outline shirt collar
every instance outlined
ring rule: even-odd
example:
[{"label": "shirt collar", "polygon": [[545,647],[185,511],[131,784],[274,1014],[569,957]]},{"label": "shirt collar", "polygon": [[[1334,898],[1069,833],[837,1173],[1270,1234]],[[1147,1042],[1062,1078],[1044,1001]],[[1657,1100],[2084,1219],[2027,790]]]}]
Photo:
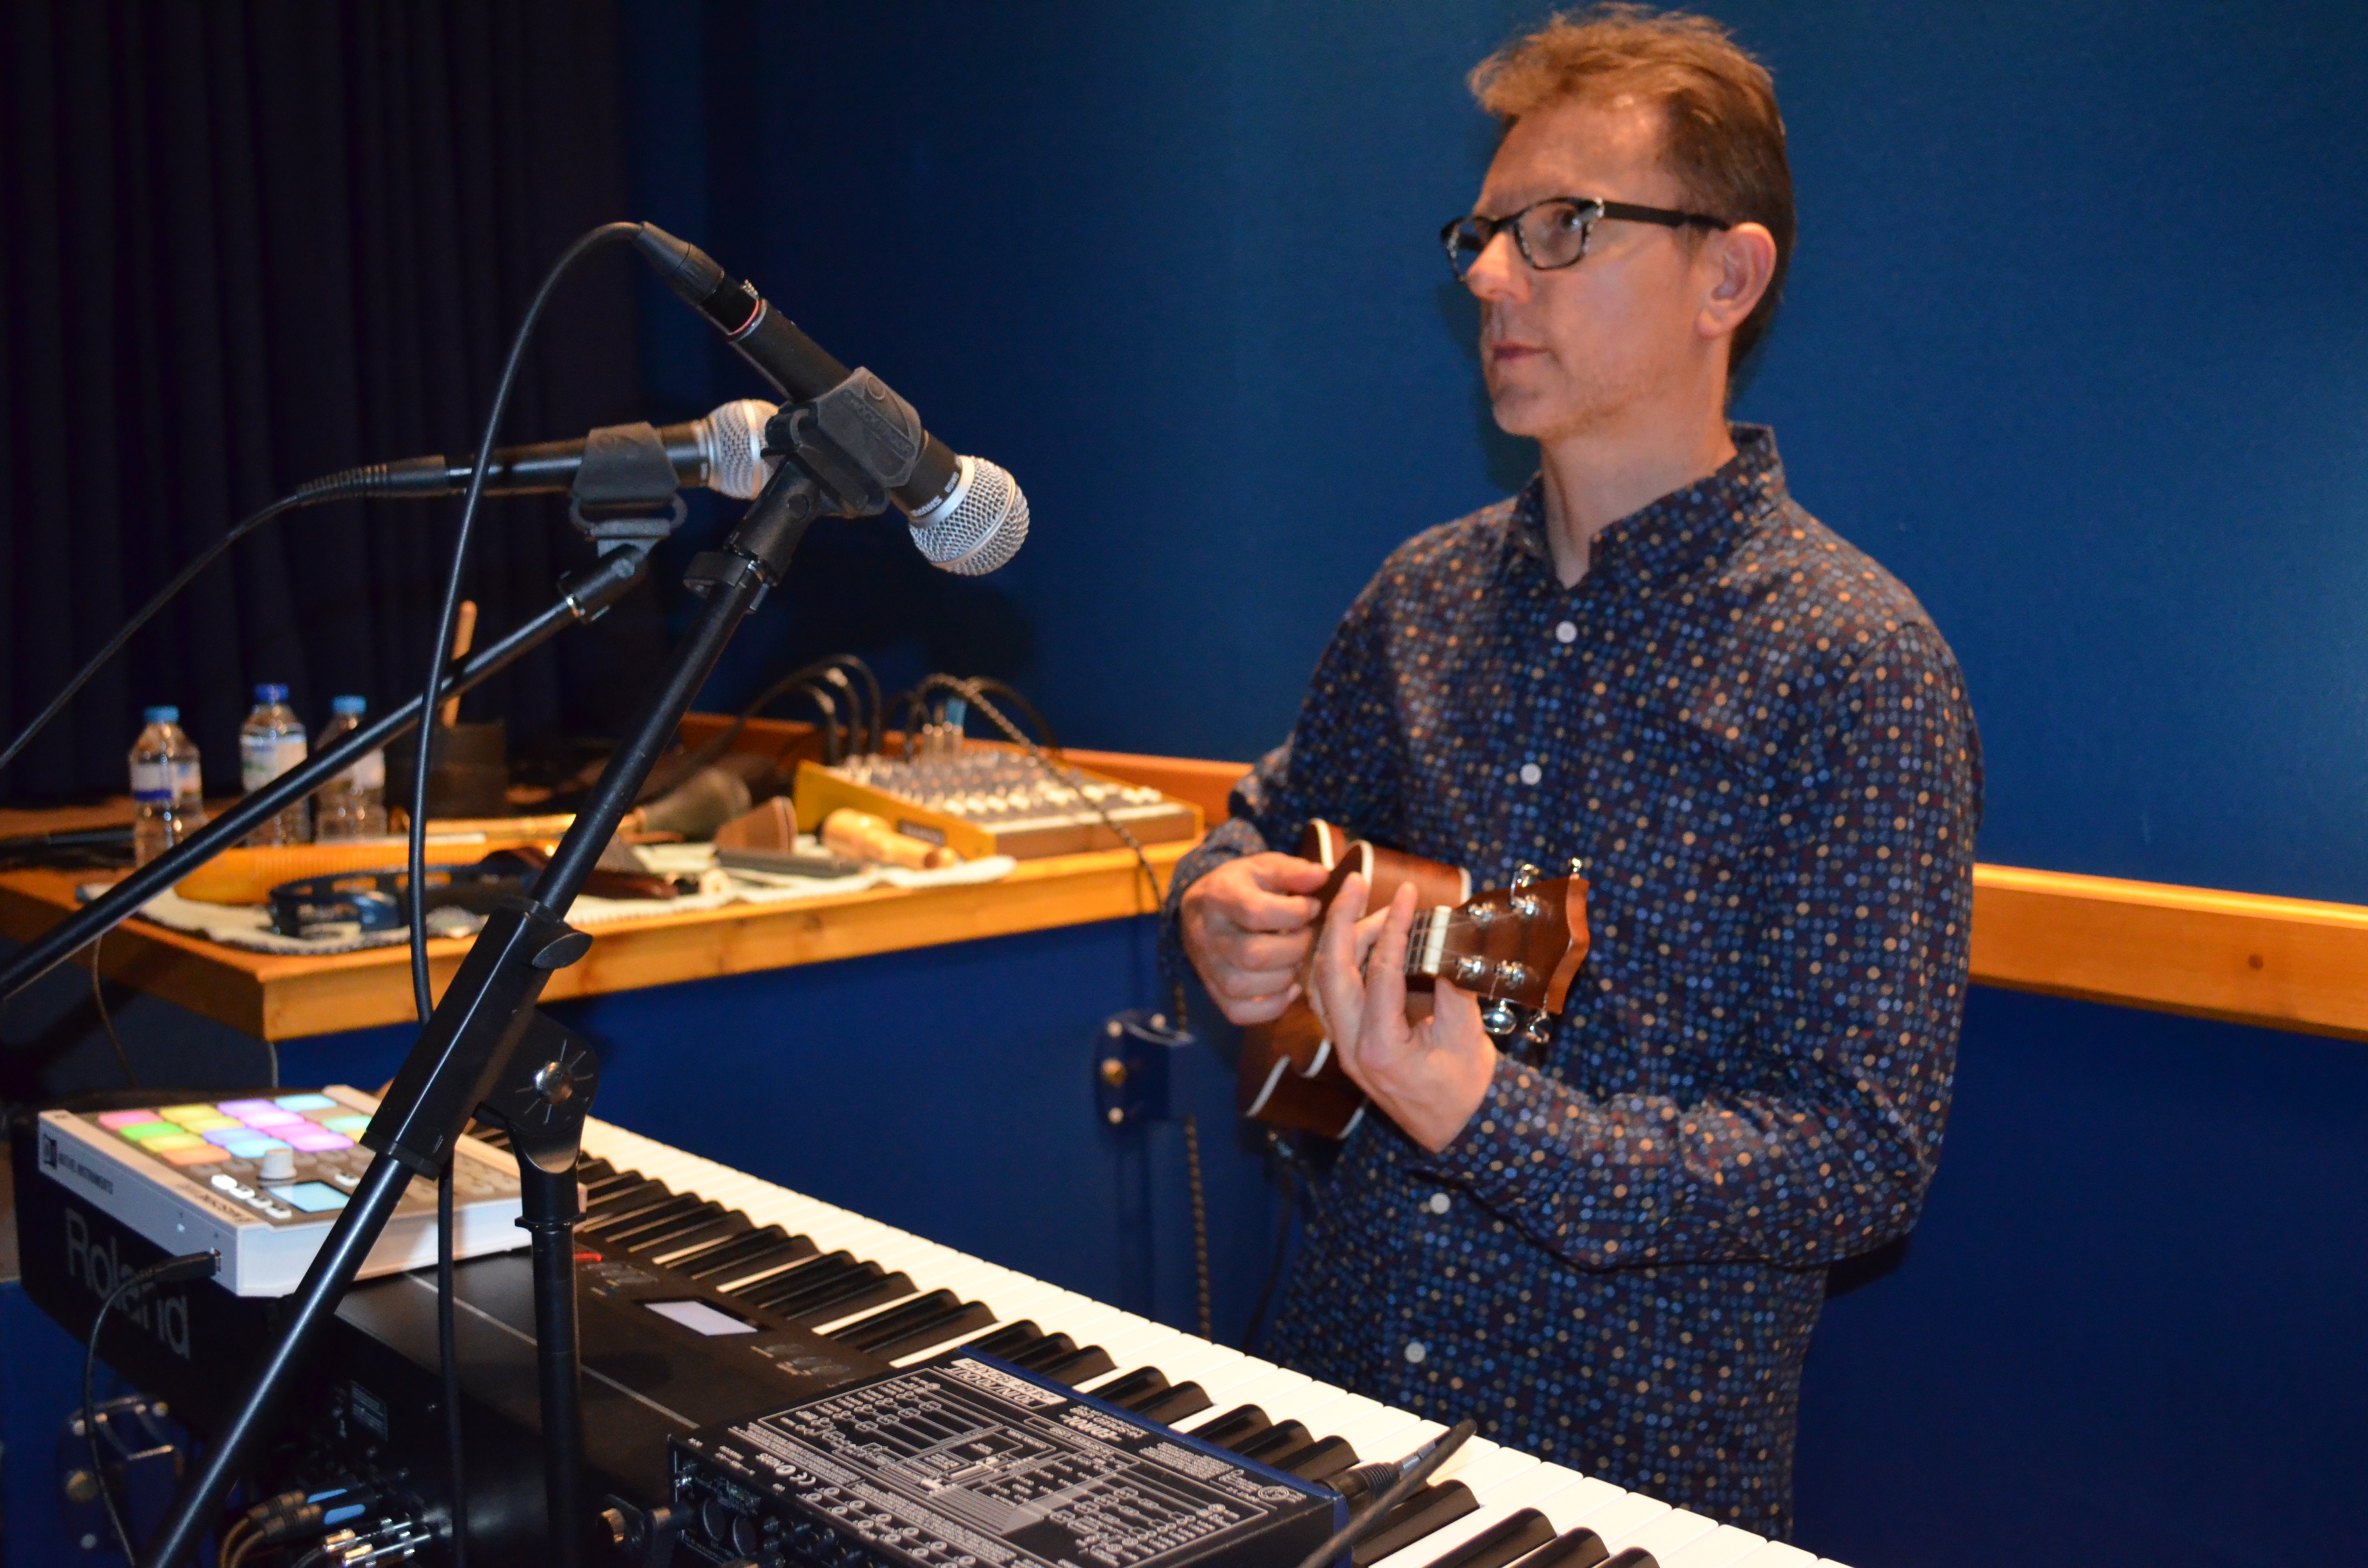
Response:
[{"label": "shirt collar", "polygon": [[[1600,530],[1592,540],[1588,574],[1609,571],[1617,581],[1646,582],[1674,574],[1704,560],[1721,555],[1780,507],[1789,493],[1771,428],[1737,423],[1729,426],[1736,455],[1708,476],[1665,495]],[[1552,554],[1544,535],[1543,475],[1533,477],[1515,499],[1509,519],[1509,543],[1552,569]]]}]

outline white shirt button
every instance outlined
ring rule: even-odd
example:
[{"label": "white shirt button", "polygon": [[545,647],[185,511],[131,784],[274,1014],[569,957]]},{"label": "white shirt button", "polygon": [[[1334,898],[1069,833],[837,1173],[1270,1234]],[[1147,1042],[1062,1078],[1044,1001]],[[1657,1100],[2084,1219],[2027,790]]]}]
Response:
[{"label": "white shirt button", "polygon": [[1523,764],[1520,770],[1520,778],[1522,784],[1534,786],[1541,781],[1543,775],[1541,767],[1535,762]]},{"label": "white shirt button", "polygon": [[1426,1359],[1428,1353],[1427,1346],[1422,1342],[1417,1340],[1407,1342],[1404,1352],[1406,1358],[1409,1363],[1419,1364]]},{"label": "white shirt button", "polygon": [[1557,642],[1565,644],[1574,643],[1577,635],[1577,630],[1574,622],[1565,619],[1555,627],[1554,634]]},{"label": "white shirt button", "polygon": [[1441,1191],[1433,1193],[1428,1200],[1427,1206],[1433,1214],[1446,1214],[1451,1207],[1452,1200],[1447,1193]]}]

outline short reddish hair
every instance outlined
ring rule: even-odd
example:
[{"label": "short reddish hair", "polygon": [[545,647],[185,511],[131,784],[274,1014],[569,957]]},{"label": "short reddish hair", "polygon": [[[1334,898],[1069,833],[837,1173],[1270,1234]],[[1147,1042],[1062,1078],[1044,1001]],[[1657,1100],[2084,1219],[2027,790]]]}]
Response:
[{"label": "short reddish hair", "polygon": [[1795,239],[1794,201],[1782,124],[1770,73],[1714,19],[1630,4],[1610,4],[1554,16],[1540,29],[1506,46],[1474,68],[1469,85],[1483,108],[1508,127],[1523,116],[1568,99],[1598,103],[1629,94],[1659,104],[1664,119],[1663,165],[1683,186],[1691,207],[1730,222],[1756,222],[1767,227],[1775,240],[1775,265],[1767,292],[1733,336],[1730,374],[1761,340],[1775,312]]}]

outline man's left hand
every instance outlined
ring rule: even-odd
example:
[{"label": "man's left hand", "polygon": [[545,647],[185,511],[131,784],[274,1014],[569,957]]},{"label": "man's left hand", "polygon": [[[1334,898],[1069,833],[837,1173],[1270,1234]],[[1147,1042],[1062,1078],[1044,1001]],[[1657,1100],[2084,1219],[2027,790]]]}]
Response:
[{"label": "man's left hand", "polygon": [[1387,910],[1367,915],[1368,884],[1361,875],[1349,877],[1332,903],[1315,954],[1311,989],[1313,1004],[1349,1077],[1411,1138],[1434,1153],[1443,1151],[1467,1124],[1488,1092],[1498,1053],[1481,1025],[1479,1006],[1472,995],[1440,981],[1430,1017],[1408,1022],[1404,964],[1415,907],[1414,889],[1402,886]]}]

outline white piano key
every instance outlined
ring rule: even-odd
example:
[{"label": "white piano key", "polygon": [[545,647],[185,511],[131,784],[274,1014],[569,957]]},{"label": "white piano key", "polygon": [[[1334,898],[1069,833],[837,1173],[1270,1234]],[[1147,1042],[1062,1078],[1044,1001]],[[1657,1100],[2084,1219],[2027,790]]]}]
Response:
[{"label": "white piano key", "polygon": [[1673,1509],[1659,1515],[1639,1528],[1616,1538],[1606,1535],[1606,1545],[1615,1553],[1634,1545],[1652,1552],[1656,1560],[1665,1563],[1668,1556],[1686,1545],[1716,1530],[1716,1521],[1683,1509]]},{"label": "white piano key", "polygon": [[1737,1568],[1744,1560],[1769,1543],[1761,1537],[1736,1526],[1722,1526],[1675,1552],[1660,1559],[1661,1568]]},{"label": "white piano key", "polygon": [[1541,1461],[1534,1456],[1474,1437],[1451,1456],[1431,1477],[1433,1483],[1458,1479],[1476,1493],[1540,1465]]},{"label": "white piano key", "polygon": [[1564,1531],[1580,1525],[1595,1530],[1608,1544],[1631,1533],[1660,1515],[1670,1511],[1670,1505],[1637,1493],[1622,1493],[1578,1515],[1565,1519],[1556,1518]]}]

